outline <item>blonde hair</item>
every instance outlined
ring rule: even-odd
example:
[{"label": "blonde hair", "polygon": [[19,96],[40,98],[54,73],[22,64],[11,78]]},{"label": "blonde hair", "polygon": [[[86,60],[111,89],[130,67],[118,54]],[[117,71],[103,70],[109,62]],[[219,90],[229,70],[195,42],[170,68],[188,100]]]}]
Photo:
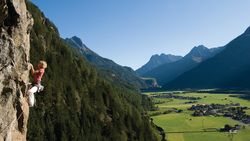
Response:
[{"label": "blonde hair", "polygon": [[39,60],[39,64],[41,64],[41,65],[44,69],[47,68],[47,63],[46,62],[41,60],[40,62]]}]

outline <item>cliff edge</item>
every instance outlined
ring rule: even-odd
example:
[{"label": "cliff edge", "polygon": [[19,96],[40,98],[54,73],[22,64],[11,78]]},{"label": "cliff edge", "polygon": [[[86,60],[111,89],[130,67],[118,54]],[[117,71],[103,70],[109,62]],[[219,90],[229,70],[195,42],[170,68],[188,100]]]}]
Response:
[{"label": "cliff edge", "polygon": [[28,62],[29,62],[30,39],[29,34],[33,24],[33,20],[30,13],[26,10],[25,0],[1,0],[0,3],[0,114],[0,141],[26,141],[27,123],[29,112],[29,107],[24,96],[29,78]]}]

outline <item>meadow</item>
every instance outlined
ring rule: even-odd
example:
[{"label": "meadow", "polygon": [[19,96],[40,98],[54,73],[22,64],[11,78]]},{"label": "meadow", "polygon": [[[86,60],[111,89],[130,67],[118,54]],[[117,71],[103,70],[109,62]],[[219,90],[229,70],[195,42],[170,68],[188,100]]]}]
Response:
[{"label": "meadow", "polygon": [[[183,94],[175,94],[179,96],[190,97],[198,97],[202,98],[200,99],[195,103],[186,103],[191,101],[190,100],[170,98],[153,98],[153,100],[156,104],[157,110],[153,111],[148,111],[155,124],[161,127],[165,130],[166,134],[166,139],[169,141],[250,141],[250,126],[235,120],[221,116],[206,116],[196,117],[192,116],[193,111],[188,110],[192,105],[201,104],[213,104],[211,103],[219,104],[223,104],[238,103],[242,106],[250,107],[250,101],[248,100],[236,97],[240,95],[232,94],[219,94],[197,93],[187,93]],[[219,132],[215,130],[218,129],[223,128],[226,123],[233,126],[237,124],[242,126],[243,128],[235,133],[223,132]],[[162,114],[166,111],[173,110],[183,110],[180,113],[174,112]],[[161,93],[147,93],[147,95],[151,96],[155,95],[159,95]],[[250,114],[249,108],[245,113]],[[213,132],[204,132],[206,131],[215,131]]]}]

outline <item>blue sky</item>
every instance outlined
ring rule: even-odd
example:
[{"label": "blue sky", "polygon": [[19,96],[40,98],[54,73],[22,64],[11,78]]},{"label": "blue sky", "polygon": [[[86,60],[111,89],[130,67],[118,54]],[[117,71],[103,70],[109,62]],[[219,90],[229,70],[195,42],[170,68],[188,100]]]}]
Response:
[{"label": "blue sky", "polygon": [[192,47],[202,44],[210,48],[224,45],[245,31],[250,24],[250,0],[46,0],[32,0],[45,14],[49,18],[56,24],[63,38],[75,36],[80,37],[87,46],[102,56],[113,60],[119,64],[129,66],[135,69],[146,63],[153,54],[158,54],[162,53],[180,55],[184,55],[189,52]]}]

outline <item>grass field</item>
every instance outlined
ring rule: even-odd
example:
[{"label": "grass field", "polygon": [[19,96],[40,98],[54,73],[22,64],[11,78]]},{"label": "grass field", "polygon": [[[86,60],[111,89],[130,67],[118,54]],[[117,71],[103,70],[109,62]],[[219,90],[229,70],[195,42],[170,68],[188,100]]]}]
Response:
[{"label": "grass field", "polygon": [[[183,113],[175,113],[175,112],[168,114],[163,114],[155,116],[152,116],[155,124],[163,128],[167,134],[167,140],[170,141],[250,141],[250,128],[249,126],[232,119],[223,117],[206,116],[200,117],[194,117],[190,115],[194,112],[186,110],[194,104],[184,104],[191,100],[182,100],[170,98],[154,98],[154,101],[159,102],[165,102],[160,104],[155,105],[159,107],[158,111],[154,111],[148,112],[151,114],[158,112],[163,112],[167,110],[175,108],[183,110]],[[250,107],[250,101],[248,100],[241,99],[237,97],[229,97],[233,94],[213,94],[191,93],[185,94],[179,94],[177,95],[186,96],[198,97],[202,98],[195,104],[209,104],[213,103],[220,104],[239,103],[243,106]],[[212,132],[190,133],[185,133],[185,131],[202,131],[212,129],[218,129],[224,127],[225,124],[236,125],[236,124],[245,125],[246,128],[239,131],[235,134],[226,133],[218,132]],[[184,131],[184,133],[167,133],[170,132],[180,132]],[[155,94],[157,93],[146,93],[149,95]],[[247,113],[250,114],[250,110],[247,110]]]}]

